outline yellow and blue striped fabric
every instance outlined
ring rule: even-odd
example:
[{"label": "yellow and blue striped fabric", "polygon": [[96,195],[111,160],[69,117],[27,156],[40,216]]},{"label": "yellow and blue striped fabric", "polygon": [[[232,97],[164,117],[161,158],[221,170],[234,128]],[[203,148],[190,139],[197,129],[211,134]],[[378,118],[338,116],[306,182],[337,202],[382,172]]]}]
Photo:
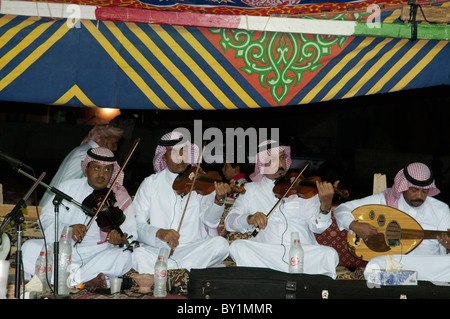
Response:
[{"label": "yellow and blue striped fabric", "polygon": [[[181,110],[207,110],[261,108],[303,104],[438,85],[450,84],[450,45],[448,41],[423,40],[411,41],[403,39],[356,37],[343,38],[316,51],[323,55],[323,60],[317,59],[311,67],[302,71],[298,59],[291,66],[289,61],[281,61],[280,49],[272,46],[284,45],[288,38],[302,49],[301,37],[290,37],[277,34],[267,35],[265,56],[255,60],[256,52],[249,50],[246,56],[236,48],[215,30],[191,27],[82,20],[78,27],[69,28],[64,20],[2,15],[0,19],[0,100],[49,104],[140,109]],[[284,77],[283,83],[271,86],[277,73]],[[255,43],[266,35],[257,34],[252,38]],[[261,62],[265,68],[249,68]],[[338,53],[333,55],[331,51],[339,47]],[[274,58],[280,60],[269,63]]]}]

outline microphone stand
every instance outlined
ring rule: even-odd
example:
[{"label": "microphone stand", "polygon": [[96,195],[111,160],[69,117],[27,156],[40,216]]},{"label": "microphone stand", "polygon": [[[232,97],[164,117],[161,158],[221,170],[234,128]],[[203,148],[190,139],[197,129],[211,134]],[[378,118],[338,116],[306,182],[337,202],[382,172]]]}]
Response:
[{"label": "microphone stand", "polygon": [[5,227],[13,220],[16,226],[17,238],[16,266],[15,281],[15,297],[20,300],[20,292],[22,273],[22,252],[21,245],[22,225],[24,221],[24,217],[21,208],[27,208],[26,201],[38,185],[41,180],[42,180],[46,173],[44,171],[33,185],[20,201],[16,205],[13,209],[5,218],[0,228],[0,235],[1,235]]},{"label": "microphone stand", "polygon": [[54,291],[55,297],[58,293],[58,271],[59,273],[58,265],[59,243],[57,239],[59,233],[58,226],[59,206],[62,200],[65,200],[72,203],[77,206],[85,212],[92,215],[92,209],[76,201],[71,197],[54,187],[48,185],[37,179],[33,176],[25,172],[19,168],[13,166],[13,169],[32,180],[36,181],[36,185],[39,184],[43,186],[54,193],[55,195],[53,202],[55,209],[55,228],[54,255]]},{"label": "microphone stand", "polygon": [[61,196],[57,195],[56,194],[53,200],[54,209],[55,221],[55,227],[54,234],[55,232],[54,251],[54,260],[53,264],[54,278],[54,295],[57,296],[58,294],[58,290],[59,282],[58,284],[59,264],[58,266],[59,258],[59,243],[58,239],[59,229],[59,205],[61,204],[62,198]]}]

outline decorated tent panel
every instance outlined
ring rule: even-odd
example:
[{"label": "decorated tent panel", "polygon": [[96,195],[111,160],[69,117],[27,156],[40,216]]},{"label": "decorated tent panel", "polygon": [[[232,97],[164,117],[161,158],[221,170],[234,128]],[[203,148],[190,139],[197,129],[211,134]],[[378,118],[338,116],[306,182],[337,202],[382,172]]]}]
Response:
[{"label": "decorated tent panel", "polygon": [[[0,19],[0,100],[51,104],[142,109],[203,110],[256,108],[296,105],[445,84],[450,84],[450,45],[448,40],[435,40],[386,37],[370,37],[350,35],[333,35],[204,27],[83,19],[72,26],[69,20],[22,16],[2,15]],[[343,14],[323,14],[313,19],[366,22],[371,13],[363,11]],[[382,22],[396,22],[400,10],[385,10],[381,16]]]}]

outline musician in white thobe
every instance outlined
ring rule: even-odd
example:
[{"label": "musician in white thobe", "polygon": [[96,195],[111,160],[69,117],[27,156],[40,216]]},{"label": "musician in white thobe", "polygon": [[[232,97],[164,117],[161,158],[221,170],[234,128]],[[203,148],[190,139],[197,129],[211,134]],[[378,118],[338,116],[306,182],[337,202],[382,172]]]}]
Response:
[{"label": "musician in white thobe", "polygon": [[[117,151],[117,144],[123,134],[123,130],[111,125],[97,125],[91,129],[86,138],[65,157],[58,168],[49,185],[56,188],[65,181],[73,179],[81,178],[85,175],[81,168],[81,163],[84,159],[88,150],[92,148],[105,147],[113,151]],[[46,190],[42,198],[39,203],[39,206],[44,206],[53,200],[54,195],[50,190]]]},{"label": "musician in white thobe", "polygon": [[[87,231],[85,226],[92,219],[75,204],[63,200],[59,208],[58,219],[58,240],[65,226],[71,226],[73,231],[72,237],[82,241],[74,246],[75,240],[71,241],[72,247],[72,261],[70,279],[71,286],[77,286],[82,283],[86,283],[96,278],[100,274],[104,275],[105,284],[108,285],[109,278],[121,276],[130,270],[132,266],[131,252],[122,248],[115,246],[110,238],[115,230],[109,233],[101,231],[95,220]],[[119,228],[129,236],[137,237],[135,217],[126,210],[131,203],[131,198],[122,184],[123,180],[123,172],[112,190],[118,202],[114,205],[125,211],[126,220]],[[104,167],[113,164],[114,168],[108,187],[112,182],[120,169],[119,165],[114,160],[114,154],[106,148],[95,148],[86,154],[85,160],[81,164],[83,172],[92,168],[94,162],[97,166]],[[61,184],[59,190],[72,198],[76,202],[82,204],[85,198],[94,192],[92,181],[86,177],[78,179],[72,179]],[[24,264],[24,273],[34,274],[35,262],[44,243],[43,239],[26,240],[23,246]],[[52,244],[55,240],[55,211],[52,202],[48,202],[42,209],[40,219],[46,242]],[[106,173],[98,171],[97,177]],[[107,288],[94,286],[91,288]]]},{"label": "musician in white thobe", "polygon": [[[193,268],[205,268],[221,264],[229,255],[229,245],[225,238],[218,236],[210,236],[207,230],[217,228],[224,210],[223,202],[226,194],[230,189],[227,184],[221,184],[221,192],[217,189],[210,194],[203,196],[193,191],[189,197],[189,193],[182,196],[176,194],[172,187],[177,176],[186,169],[188,164],[195,164],[198,151],[195,146],[189,142],[176,144],[181,141],[179,133],[171,132],[162,137],[155,153],[154,162],[155,173],[146,178],[141,184],[136,194],[131,208],[136,215],[139,245],[133,254],[134,269],[140,273],[154,274],[154,266],[161,248],[166,248],[166,261],[169,269],[185,268],[189,270]],[[178,153],[183,147],[187,146],[192,152],[191,158],[185,158],[178,164],[174,164],[172,157],[172,149]],[[172,248],[174,254],[167,258]]]},{"label": "musician in white thobe", "polygon": [[[341,204],[334,211],[338,227],[342,230],[355,231],[361,240],[377,233],[375,227],[366,223],[356,222],[351,212],[359,206],[372,204],[385,205],[396,208],[414,218],[424,230],[438,230],[447,231],[450,227],[450,211],[448,205],[433,197],[439,193],[434,183],[431,170],[425,163],[413,162],[397,173],[393,186],[380,193]],[[441,238],[431,239],[425,239],[414,249],[406,255],[396,255],[390,256],[402,264],[402,269],[417,271],[418,280],[450,282],[450,257],[447,253],[450,243],[448,235]],[[371,259],[366,267],[364,275],[367,279],[371,272],[376,269],[386,269],[386,256],[380,256]],[[405,169],[407,174],[405,177]]]},{"label": "musician in white thobe", "polygon": [[290,148],[286,146],[279,147],[270,149],[272,156],[281,156],[279,161],[281,169],[279,173],[267,174],[260,172],[267,160],[262,158],[263,151],[258,154],[255,173],[250,176],[253,182],[245,184],[246,192],[238,197],[229,211],[225,221],[227,231],[244,233],[253,232],[256,226],[262,228],[256,236],[249,239],[235,240],[230,246],[230,255],[238,266],[271,268],[279,271],[288,272],[289,268],[289,251],[291,244],[291,232],[298,232],[300,236],[300,242],[304,251],[304,273],[313,274],[321,274],[336,278],[336,270],[339,260],[337,252],[331,247],[318,245],[314,233],[321,233],[329,227],[332,222],[330,213],[332,197],[334,192],[333,187],[330,183],[319,183],[319,194],[309,199],[304,199],[296,195],[285,198],[269,218],[265,217],[278,201],[273,191],[275,183],[275,178],[286,174],[291,162],[290,155]]}]

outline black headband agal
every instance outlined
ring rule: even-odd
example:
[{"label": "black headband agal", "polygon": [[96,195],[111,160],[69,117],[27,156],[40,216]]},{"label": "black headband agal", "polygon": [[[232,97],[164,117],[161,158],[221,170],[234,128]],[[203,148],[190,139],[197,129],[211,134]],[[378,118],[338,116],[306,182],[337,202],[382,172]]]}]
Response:
[{"label": "black headband agal", "polygon": [[164,140],[160,139],[157,144],[161,146],[165,146],[169,147],[177,145],[177,144],[183,140],[183,137],[180,137],[180,138],[172,140]]},{"label": "black headband agal", "polygon": [[92,152],[93,148],[91,148],[87,151],[87,155],[94,159],[95,160],[107,162],[114,162],[116,161],[116,157],[115,156],[109,157],[99,155]]},{"label": "black headband agal", "polygon": [[[405,166],[403,170],[405,178],[412,184],[420,187],[424,187],[430,185],[434,180],[434,176],[432,171],[430,167],[426,164],[422,162],[418,161],[411,161]],[[414,179],[408,172],[407,169],[409,165],[413,164],[414,163],[420,163],[426,165],[429,169],[430,173],[430,177],[426,180],[422,181]]]}]

